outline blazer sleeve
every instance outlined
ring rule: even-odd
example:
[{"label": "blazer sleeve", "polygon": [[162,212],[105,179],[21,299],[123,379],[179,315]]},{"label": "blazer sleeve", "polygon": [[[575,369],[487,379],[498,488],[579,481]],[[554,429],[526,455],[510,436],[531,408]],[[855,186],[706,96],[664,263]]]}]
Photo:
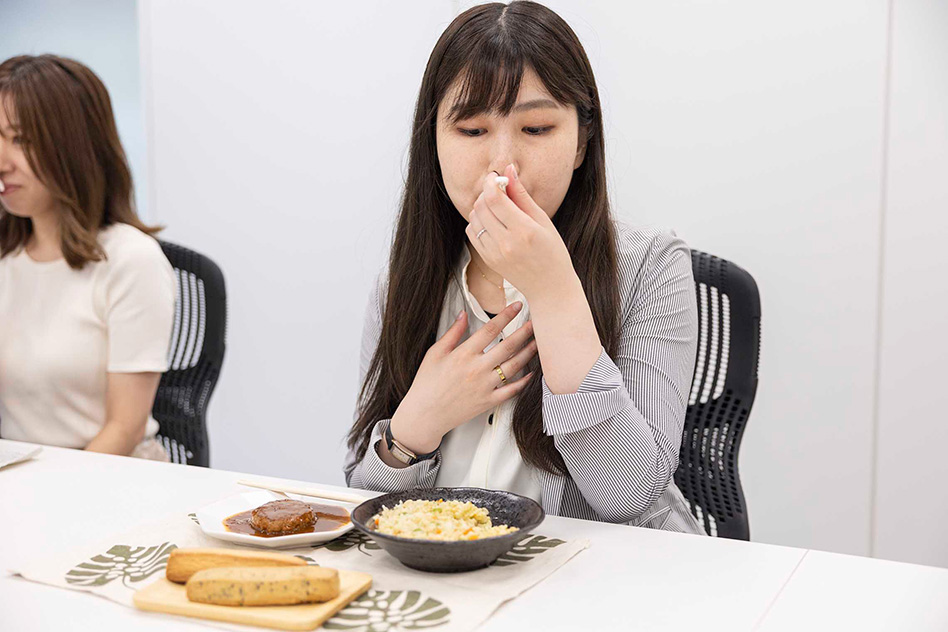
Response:
[{"label": "blazer sleeve", "polygon": [[551,435],[583,497],[603,520],[619,523],[631,522],[652,506],[668,487],[677,468],[689,388],[694,368],[697,339],[697,311],[690,251],[683,241],[669,234],[659,233],[653,238],[630,306],[624,312],[620,340],[615,358],[603,351],[575,393],[553,394],[543,380],[543,421],[545,434]]},{"label": "blazer sleeve", "polygon": [[[441,464],[441,454],[439,449],[434,457],[404,468],[394,468],[383,462],[377,451],[377,447],[392,419],[382,419],[375,422],[367,450],[363,458],[359,460],[355,449],[349,449],[343,467],[348,486],[367,490],[387,492],[401,491],[421,487],[433,487]],[[382,311],[382,284],[383,274],[380,273],[371,292],[365,314],[360,356],[359,387],[363,384],[381,335]],[[357,402],[353,420],[358,419],[360,402]]]}]

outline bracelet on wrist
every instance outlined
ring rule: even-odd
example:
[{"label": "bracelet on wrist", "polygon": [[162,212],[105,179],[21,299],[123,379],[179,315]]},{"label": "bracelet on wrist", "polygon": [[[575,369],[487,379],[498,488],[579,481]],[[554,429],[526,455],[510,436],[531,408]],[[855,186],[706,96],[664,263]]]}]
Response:
[{"label": "bracelet on wrist", "polygon": [[386,446],[394,458],[407,465],[413,465],[419,462],[430,459],[436,455],[438,450],[437,448],[430,452],[422,454],[417,454],[400,443],[393,436],[391,429],[391,422],[386,427],[384,435]]}]

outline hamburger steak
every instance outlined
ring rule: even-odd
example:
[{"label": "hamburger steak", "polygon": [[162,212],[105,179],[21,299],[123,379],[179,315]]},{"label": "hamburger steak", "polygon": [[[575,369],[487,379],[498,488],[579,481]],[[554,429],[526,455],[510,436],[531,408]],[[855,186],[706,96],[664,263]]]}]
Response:
[{"label": "hamburger steak", "polygon": [[251,526],[258,531],[272,535],[282,535],[291,534],[314,528],[317,518],[310,504],[296,500],[286,499],[269,502],[253,510],[250,521]]}]

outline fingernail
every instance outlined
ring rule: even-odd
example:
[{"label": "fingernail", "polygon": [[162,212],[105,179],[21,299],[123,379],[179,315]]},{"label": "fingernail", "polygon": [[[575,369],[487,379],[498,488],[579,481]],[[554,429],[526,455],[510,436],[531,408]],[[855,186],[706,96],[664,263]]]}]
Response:
[{"label": "fingernail", "polygon": [[456,320],[460,320],[462,317],[464,313],[464,310],[460,310],[456,317]]},{"label": "fingernail", "polygon": [[515,308],[513,309],[519,310],[521,309],[523,304],[519,301],[517,301],[511,305]]},{"label": "fingernail", "polygon": [[518,180],[519,178],[516,168],[513,164],[514,163],[510,163],[510,165],[508,165],[512,171],[513,176],[514,180]]}]

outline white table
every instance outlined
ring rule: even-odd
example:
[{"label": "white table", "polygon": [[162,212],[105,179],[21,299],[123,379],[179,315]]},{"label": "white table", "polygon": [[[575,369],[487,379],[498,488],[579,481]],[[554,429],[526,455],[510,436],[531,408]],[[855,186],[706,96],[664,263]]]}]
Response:
[{"label": "white table", "polygon": [[[891,629],[873,616],[873,607],[893,616],[912,614],[933,599],[948,603],[948,571],[834,555],[830,564],[820,563],[821,556],[799,549],[692,536],[549,516],[543,526],[545,536],[590,539],[593,545],[528,592],[501,607],[481,630],[594,630],[599,629],[688,630],[815,629],[823,626],[794,627],[810,614],[848,623],[852,604],[860,603],[859,629]],[[0,570],[15,568],[39,549],[63,550],[179,512],[188,513],[212,501],[246,490],[235,482],[252,475],[46,447],[34,460],[0,469]],[[210,630],[206,625],[137,611],[87,594],[38,584],[4,574],[0,578],[0,630],[167,630]],[[833,599],[821,590],[820,581],[857,573],[864,581],[855,585],[842,581]],[[930,619],[916,617],[917,629],[944,629],[948,624],[943,605]],[[861,599],[867,585],[888,600]],[[918,587],[909,594],[895,590],[908,582]],[[897,567],[901,574],[889,580],[889,569]]]},{"label": "white table", "polygon": [[810,550],[806,555],[789,582],[767,614],[759,629],[766,632],[816,630],[903,630],[908,631],[933,630],[948,631],[948,570]]}]

